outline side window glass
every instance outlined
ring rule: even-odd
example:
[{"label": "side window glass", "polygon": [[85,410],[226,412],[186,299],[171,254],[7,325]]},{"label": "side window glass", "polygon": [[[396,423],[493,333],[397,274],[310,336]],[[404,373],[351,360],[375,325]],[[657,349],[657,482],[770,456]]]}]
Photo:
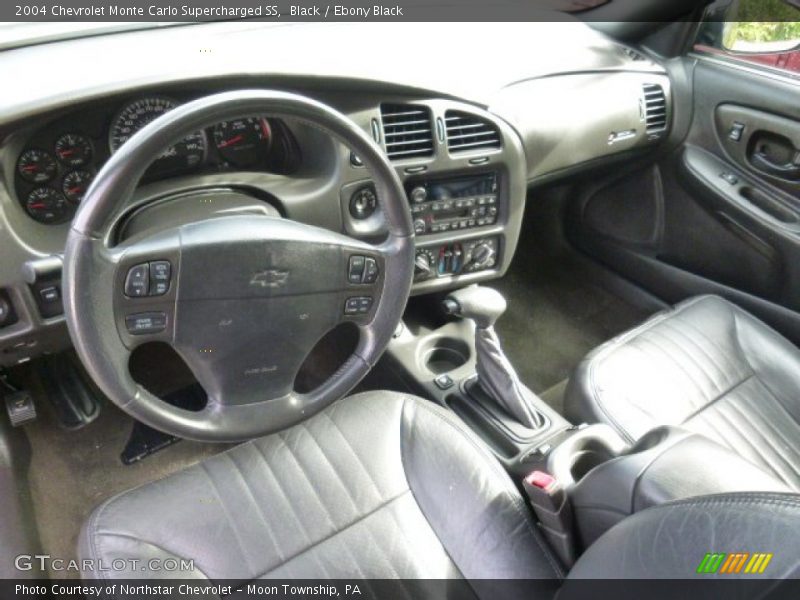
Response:
[{"label": "side window glass", "polygon": [[709,7],[694,46],[696,51],[771,69],[779,69],[800,76],[800,0],[723,0],[714,3]]}]

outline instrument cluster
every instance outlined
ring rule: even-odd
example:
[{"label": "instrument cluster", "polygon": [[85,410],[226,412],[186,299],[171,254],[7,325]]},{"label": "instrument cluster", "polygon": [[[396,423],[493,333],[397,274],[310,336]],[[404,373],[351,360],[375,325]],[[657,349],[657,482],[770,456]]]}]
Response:
[{"label": "instrument cluster", "polygon": [[[44,224],[57,224],[69,221],[86,193],[94,177],[105,161],[136,133],[155,119],[179,105],[175,99],[164,96],[149,96],[126,103],[114,113],[103,111],[84,111],[50,124],[32,136],[18,155],[15,170],[15,189],[20,202],[30,217]],[[210,128],[192,133],[165,151],[149,168],[144,180],[150,181],[194,173],[237,170],[289,173],[296,168],[299,152],[290,131],[281,121],[259,116],[252,116],[219,123]]]}]

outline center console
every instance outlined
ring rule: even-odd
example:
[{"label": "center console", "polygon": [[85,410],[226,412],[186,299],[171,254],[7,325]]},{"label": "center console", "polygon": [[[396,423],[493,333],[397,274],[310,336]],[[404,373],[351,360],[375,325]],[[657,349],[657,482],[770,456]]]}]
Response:
[{"label": "center console", "polygon": [[[422,316],[414,309],[396,333],[386,355],[392,370],[412,392],[432,400],[454,412],[484,442],[528,496],[542,530],[565,564],[570,566],[580,553],[609,529],[635,512],[671,501],[711,494],[760,491],[789,492],[785,484],[710,438],[676,427],[655,428],[632,445],[606,424],[571,424],[520,382],[493,332],[493,323],[501,316],[506,305],[494,290],[472,286],[423,305]],[[452,303],[460,303],[456,312]]]}]

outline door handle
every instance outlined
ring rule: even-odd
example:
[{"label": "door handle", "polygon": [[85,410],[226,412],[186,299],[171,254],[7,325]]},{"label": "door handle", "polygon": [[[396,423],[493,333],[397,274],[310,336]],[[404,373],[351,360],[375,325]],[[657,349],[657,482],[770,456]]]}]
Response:
[{"label": "door handle", "polygon": [[800,152],[796,153],[792,162],[781,164],[776,163],[772,160],[763,152],[757,151],[751,155],[751,161],[754,166],[764,172],[784,179],[796,180],[800,179]]}]

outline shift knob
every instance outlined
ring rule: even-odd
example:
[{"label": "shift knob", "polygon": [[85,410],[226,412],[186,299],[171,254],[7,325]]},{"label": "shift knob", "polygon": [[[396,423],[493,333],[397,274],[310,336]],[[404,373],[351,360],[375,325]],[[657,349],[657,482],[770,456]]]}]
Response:
[{"label": "shift knob", "polygon": [[477,285],[458,290],[448,295],[444,302],[444,307],[447,313],[459,316],[463,318],[473,320],[478,328],[485,329],[492,327],[505,311],[507,306],[505,298],[497,291],[491,288],[478,286]]}]

